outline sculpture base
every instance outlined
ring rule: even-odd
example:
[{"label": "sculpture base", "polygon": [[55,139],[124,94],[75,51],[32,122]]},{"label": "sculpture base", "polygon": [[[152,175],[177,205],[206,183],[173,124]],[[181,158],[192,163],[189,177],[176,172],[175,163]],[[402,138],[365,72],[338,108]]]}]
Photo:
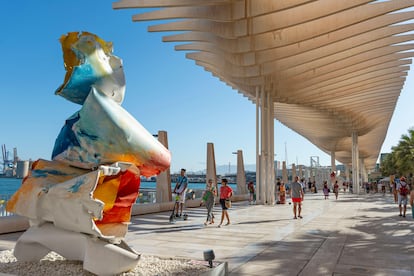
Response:
[{"label": "sculpture base", "polygon": [[93,236],[61,229],[56,227],[50,223],[45,223],[39,226],[31,226],[18,240],[14,249],[14,254],[18,261],[39,261],[51,251],[55,252],[69,260],[83,261],[83,268],[88,271],[98,275],[113,275],[128,271],[134,268],[139,261],[140,255],[131,248],[122,240],[117,245],[110,242]]}]

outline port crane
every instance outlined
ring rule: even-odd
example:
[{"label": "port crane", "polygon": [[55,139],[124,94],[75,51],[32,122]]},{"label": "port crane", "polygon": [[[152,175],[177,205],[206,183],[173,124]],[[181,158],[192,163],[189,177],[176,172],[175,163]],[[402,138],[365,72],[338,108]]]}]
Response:
[{"label": "port crane", "polygon": [[13,151],[14,154],[13,159],[9,159],[9,151],[7,151],[6,146],[5,144],[2,144],[2,156],[3,162],[2,167],[3,165],[2,172],[3,174],[9,176],[13,176],[15,172],[15,167],[16,169],[18,159],[17,154],[17,148],[14,148]]}]

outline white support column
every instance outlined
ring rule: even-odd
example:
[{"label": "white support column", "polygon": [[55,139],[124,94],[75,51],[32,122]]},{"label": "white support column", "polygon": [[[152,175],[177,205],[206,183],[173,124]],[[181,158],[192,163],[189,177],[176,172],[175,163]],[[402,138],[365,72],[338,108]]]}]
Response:
[{"label": "white support column", "polygon": [[292,182],[294,182],[296,175],[297,177],[296,171],[296,167],[295,163],[292,163],[291,171],[292,173]]},{"label": "white support column", "polygon": [[366,166],[365,165],[364,163],[364,179],[368,182],[369,181],[368,174],[369,173]]},{"label": "white support column", "polygon": [[270,161],[269,159],[270,167],[269,171],[270,179],[270,204],[273,205],[276,203],[275,190],[276,179],[275,170],[275,164],[274,160],[275,154],[274,146],[275,142],[274,129],[274,109],[273,102],[270,97],[270,92],[269,95],[269,145],[270,151],[269,155]]},{"label": "white support column", "polygon": [[267,196],[266,198],[267,188],[266,184],[267,176],[266,172],[267,166],[267,157],[268,159],[267,152],[267,137],[268,139],[267,130],[268,132],[267,125],[267,107],[265,99],[266,99],[265,94],[265,90],[262,88],[260,95],[261,101],[261,160],[260,164],[261,164],[260,176],[261,196],[262,202],[263,204],[267,204]]},{"label": "white support column", "polygon": [[[171,180],[170,172],[170,168],[168,168],[168,169],[162,172],[157,176],[156,181],[156,202],[159,203],[172,201]],[[168,143],[167,132],[165,131],[158,131],[158,141],[168,149]]]},{"label": "white support column", "polygon": [[331,154],[331,167],[332,171],[336,173],[336,167],[335,158],[336,160],[335,155],[335,151],[332,151]]},{"label": "white support column", "polygon": [[365,167],[365,163],[363,158],[361,158],[360,161],[360,172],[361,180],[361,184],[363,184],[363,183],[368,181]]},{"label": "white support column", "polygon": [[261,104],[259,87],[256,87],[256,201],[257,203],[261,202],[262,198],[261,197],[261,189],[260,185],[261,181],[260,176],[261,167],[260,163],[261,159],[260,150],[261,152],[260,143],[260,108]]},{"label": "white support column", "polygon": [[336,172],[335,155],[335,151],[331,151],[331,172],[334,172],[335,174],[335,176],[330,175],[332,176],[330,178],[331,184],[333,186],[337,178],[335,177],[337,177]]},{"label": "white support column", "polygon": [[353,189],[354,193],[359,194],[360,190],[359,183],[359,156],[358,139],[358,135],[356,131],[355,130],[352,134],[352,181]]},{"label": "white support column", "polygon": [[266,163],[267,163],[266,168],[266,188],[267,186],[266,193],[266,201],[268,205],[272,205],[275,203],[274,188],[275,184],[274,177],[274,130],[273,109],[273,105],[271,100],[270,93],[266,93],[267,118],[267,141],[266,150],[267,154]]},{"label": "white support column", "polygon": [[350,176],[349,165],[345,165],[345,175],[346,181],[350,182],[348,181],[350,181]]},{"label": "white support column", "polygon": [[274,190],[274,180],[275,176],[274,169],[274,120],[273,105],[270,98],[270,93],[268,93],[262,88],[259,92],[259,87],[256,90],[256,137],[257,141],[256,146],[256,150],[257,154],[256,159],[256,194],[258,203],[267,204],[274,204],[275,199]]}]

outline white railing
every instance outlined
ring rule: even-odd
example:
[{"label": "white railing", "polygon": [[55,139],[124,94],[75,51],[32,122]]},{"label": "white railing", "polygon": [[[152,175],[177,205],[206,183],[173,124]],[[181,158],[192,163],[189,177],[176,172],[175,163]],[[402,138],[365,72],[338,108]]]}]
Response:
[{"label": "white railing", "polygon": [[0,193],[0,217],[3,216],[9,216],[14,215],[11,213],[6,211],[6,206],[8,201],[11,197],[11,195],[1,195]]}]

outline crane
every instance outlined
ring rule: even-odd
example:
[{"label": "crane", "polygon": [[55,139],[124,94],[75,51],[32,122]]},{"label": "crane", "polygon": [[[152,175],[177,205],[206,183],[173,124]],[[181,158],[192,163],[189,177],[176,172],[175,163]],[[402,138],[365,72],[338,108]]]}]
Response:
[{"label": "crane", "polygon": [[[6,144],[2,144],[2,149],[3,167],[3,173],[4,175],[8,175],[10,172],[12,176],[13,174],[14,164],[13,160],[10,160],[9,157],[9,153],[6,148]],[[17,149],[15,149],[15,153],[17,154]]]}]

